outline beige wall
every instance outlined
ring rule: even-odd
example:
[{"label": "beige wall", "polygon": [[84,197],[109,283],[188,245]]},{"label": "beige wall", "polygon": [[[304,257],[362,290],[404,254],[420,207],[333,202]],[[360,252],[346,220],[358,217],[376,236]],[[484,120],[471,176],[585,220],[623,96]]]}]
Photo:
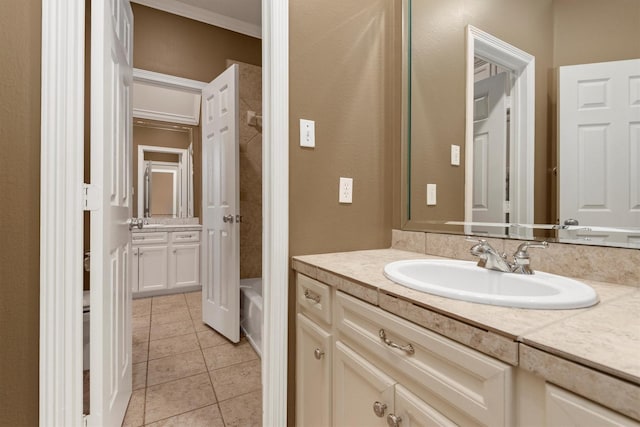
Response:
[{"label": "beige wall", "polygon": [[[480,2],[473,0],[424,0],[413,3],[412,78],[411,192],[411,228],[434,229],[438,227],[425,224],[425,220],[464,220],[465,78],[465,26],[470,24],[499,38],[535,56],[536,60],[536,118],[535,189],[536,223],[548,222],[548,133],[547,129],[548,113],[546,98],[552,61],[553,27],[552,12],[552,0],[489,0]],[[437,206],[426,206],[426,183],[438,184]],[[457,167],[450,165],[450,144],[461,145],[461,165]]]},{"label": "beige wall", "polygon": [[41,2],[37,0],[0,1],[0,34],[2,46],[0,50],[0,149],[0,198],[2,202],[0,213],[0,234],[4,237],[0,251],[0,344],[0,426],[38,425],[39,280],[40,116],[40,98]]},{"label": "beige wall", "polygon": [[134,67],[200,81],[209,82],[226,69],[226,60],[229,58],[255,65],[261,65],[261,40],[234,32],[132,3],[135,23],[134,28]]},{"label": "beige wall", "polygon": [[[290,255],[390,247],[394,173],[392,160],[399,137],[394,133],[396,112],[394,87],[395,57],[394,23],[399,20],[399,1],[377,0],[333,0],[325,1],[291,0],[290,5],[290,185]],[[316,147],[312,149],[299,147],[299,118],[315,120]],[[345,206],[338,203],[338,177],[353,177],[353,203]],[[292,278],[290,282],[290,367],[294,366],[294,330],[295,284]],[[289,422],[293,422],[294,369],[290,369]]]}]

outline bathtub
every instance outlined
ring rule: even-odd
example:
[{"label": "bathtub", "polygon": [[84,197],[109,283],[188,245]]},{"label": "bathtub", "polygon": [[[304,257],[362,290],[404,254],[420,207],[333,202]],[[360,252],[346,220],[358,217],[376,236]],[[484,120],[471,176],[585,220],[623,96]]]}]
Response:
[{"label": "bathtub", "polygon": [[263,307],[262,288],[262,278],[252,278],[250,279],[244,279],[240,280],[240,304],[241,308],[240,325],[248,340],[257,353],[261,358],[262,342]]}]

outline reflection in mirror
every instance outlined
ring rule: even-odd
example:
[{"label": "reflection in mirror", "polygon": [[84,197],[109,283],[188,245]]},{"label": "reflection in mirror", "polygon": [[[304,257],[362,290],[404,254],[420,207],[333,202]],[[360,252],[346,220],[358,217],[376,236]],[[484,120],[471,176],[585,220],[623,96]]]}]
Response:
[{"label": "reflection in mirror", "polygon": [[189,218],[194,216],[198,201],[194,197],[194,175],[198,172],[194,160],[194,145],[193,136],[195,127],[158,122],[144,121],[135,119],[133,130],[134,154],[134,173],[136,177],[136,188],[137,196],[134,202],[134,212],[141,217]]},{"label": "reflection in mirror", "polygon": [[[640,201],[640,174],[638,167],[639,145],[640,102],[634,102],[640,87],[640,66],[635,66],[627,77],[626,96],[629,107],[626,124],[617,125],[618,112],[598,103],[598,99],[614,93],[605,85],[585,85],[582,96],[589,98],[589,113],[609,111],[611,118],[600,117],[596,124],[607,124],[606,129],[598,131],[590,124],[581,142],[573,149],[565,149],[564,126],[568,120],[560,115],[563,104],[559,79],[560,67],[640,59],[640,2],[633,0],[494,0],[488,3],[469,0],[406,0],[408,22],[405,46],[410,49],[404,62],[406,113],[406,154],[402,229],[441,232],[491,234],[520,238],[541,237],[582,243],[638,247],[640,239]],[[515,204],[523,193],[516,184],[518,171],[511,163],[516,150],[510,138],[507,148],[509,161],[503,178],[505,197],[503,225],[492,229],[468,229],[475,219],[468,207],[479,203],[483,193],[471,184],[483,174],[471,172],[481,159],[469,154],[474,130],[474,109],[466,102],[475,90],[475,81],[469,82],[468,67],[475,68],[476,56],[495,65],[503,65],[492,57],[465,54],[465,27],[476,27],[535,57],[535,76],[532,80],[531,95],[535,100],[530,126],[535,143],[520,158],[532,163],[528,176],[532,190],[531,204],[524,210]],[[614,214],[598,223],[590,214],[610,210],[617,194],[610,185],[613,171],[626,169],[625,181],[631,189],[620,198],[625,199],[625,214]],[[577,187],[565,189],[562,175],[573,167],[578,173]],[[508,137],[517,129],[517,107],[512,106],[506,115],[509,119]],[[587,160],[615,159],[610,150],[618,150],[625,158],[615,163],[586,163]],[[435,184],[437,188],[437,204],[427,204],[427,184]],[[586,215],[582,218],[562,212],[564,205],[571,205]],[[462,154],[458,165],[453,164],[452,153],[457,145]],[[614,149],[613,138],[624,141],[624,145]],[[565,166],[563,157],[573,162],[575,166]],[[610,79],[606,76],[594,79]]]}]

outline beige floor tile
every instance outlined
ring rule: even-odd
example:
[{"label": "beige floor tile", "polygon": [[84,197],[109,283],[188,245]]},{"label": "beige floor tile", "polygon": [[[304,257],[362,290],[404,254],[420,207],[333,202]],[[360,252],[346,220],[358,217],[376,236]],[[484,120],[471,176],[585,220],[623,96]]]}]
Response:
[{"label": "beige floor tile", "polygon": [[149,360],[157,359],[176,354],[197,350],[200,348],[198,340],[194,332],[193,334],[172,337],[159,340],[154,340],[149,343]]},{"label": "beige floor tile", "polygon": [[155,324],[151,325],[150,332],[150,340],[153,341],[170,337],[190,334],[195,332],[193,324],[190,319],[166,324]]},{"label": "beige floor tile", "polygon": [[202,291],[199,291],[195,292],[185,293],[185,298],[190,309],[191,308],[201,308],[202,306]]},{"label": "beige floor tile", "polygon": [[180,414],[209,405],[216,403],[215,397],[208,374],[205,373],[170,382],[148,387],[146,395],[145,414],[145,422],[150,423]]},{"label": "beige floor tile", "polygon": [[122,427],[138,427],[144,425],[145,399],[145,389],[133,391],[130,399],[128,407],[126,411],[125,416]]},{"label": "beige floor tile", "polygon": [[235,364],[252,360],[257,359],[257,355],[247,341],[243,340],[238,344],[224,344],[202,350],[208,370],[213,370],[229,366]]},{"label": "beige floor tile", "polygon": [[163,304],[179,302],[186,302],[185,298],[184,293],[180,293],[178,294],[164,295],[160,296],[156,296],[152,297],[153,304]]},{"label": "beige floor tile", "polygon": [[144,328],[133,329],[132,332],[132,341],[134,345],[137,344],[147,342],[149,341],[149,337],[150,327],[145,327],[147,328],[142,327]]},{"label": "beige floor tile", "polygon": [[214,404],[209,406],[191,411],[147,425],[150,427],[225,427],[218,406]]},{"label": "beige floor tile", "polygon": [[147,315],[133,316],[132,317],[132,330],[142,329],[149,328],[151,316],[148,313]]},{"label": "beige floor tile", "polygon": [[153,302],[151,310],[151,314],[153,315],[166,312],[183,310],[188,308],[184,296],[180,299],[168,300],[156,302],[156,301]]},{"label": "beige floor tile", "polygon": [[189,352],[149,361],[147,375],[147,382],[148,386],[154,385],[194,375],[199,373],[206,372],[206,366],[200,349],[195,351]]},{"label": "beige floor tile", "polygon": [[219,334],[214,330],[210,328],[206,330],[197,332],[197,337],[199,341],[201,348],[206,348],[224,344],[229,342],[225,337]]},{"label": "beige floor tile", "polygon": [[139,343],[133,344],[132,349],[132,363],[134,364],[148,361],[148,352],[149,342],[141,342]]},{"label": "beige floor tile", "polygon": [[231,399],[219,403],[223,419],[226,427],[260,427],[262,424],[262,391],[256,391]]},{"label": "beige floor tile", "polygon": [[146,361],[141,363],[136,363],[132,365],[132,380],[133,390],[144,389],[146,386],[147,369],[147,365]]},{"label": "beige floor tile", "polygon": [[191,319],[189,312],[186,306],[185,307],[177,310],[167,312],[153,313],[151,317],[151,325],[156,325],[172,323],[184,321]]},{"label": "beige floor tile", "polygon": [[132,316],[136,316],[149,315],[151,312],[151,298],[144,298],[142,299],[134,299],[132,302]]},{"label": "beige floor tile", "polygon": [[214,390],[219,401],[223,401],[251,392],[261,389],[261,362],[259,359],[233,365],[228,367],[215,370],[210,372]]}]

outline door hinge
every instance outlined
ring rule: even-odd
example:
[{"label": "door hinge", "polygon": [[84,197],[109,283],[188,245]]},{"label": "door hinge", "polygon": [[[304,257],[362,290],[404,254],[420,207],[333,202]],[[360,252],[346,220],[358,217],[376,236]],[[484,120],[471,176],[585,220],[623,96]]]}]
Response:
[{"label": "door hinge", "polygon": [[100,195],[97,186],[90,184],[83,183],[83,211],[94,211],[100,209]]},{"label": "door hinge", "polygon": [[83,414],[83,426],[86,427],[88,426],[88,423],[89,415],[85,414]]}]

